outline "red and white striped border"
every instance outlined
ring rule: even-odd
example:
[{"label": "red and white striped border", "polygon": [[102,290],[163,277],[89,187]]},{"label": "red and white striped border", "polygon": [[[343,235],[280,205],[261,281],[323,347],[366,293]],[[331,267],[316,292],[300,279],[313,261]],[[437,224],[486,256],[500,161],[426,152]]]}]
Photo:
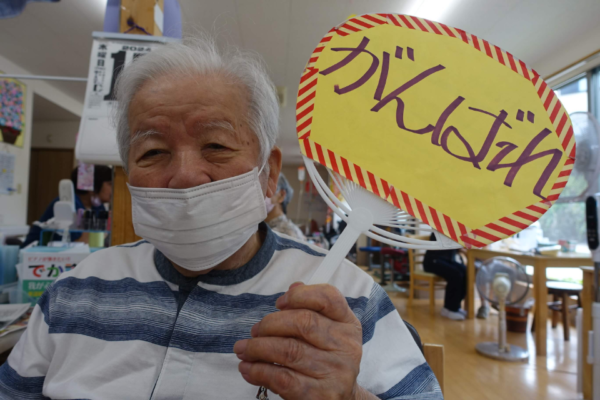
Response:
[{"label": "red and white striped border", "polygon": [[[535,70],[528,68],[526,64],[507,52],[483,39],[459,29],[443,24],[412,16],[393,14],[367,14],[350,19],[338,27],[331,29],[314,50],[301,77],[296,106],[297,132],[302,153],[306,156],[342,175],[383,198],[466,247],[482,247],[517,233],[539,219],[556,201],[566,184],[574,166],[575,151],[575,141],[569,116],[555,94]],[[390,186],[389,183],[310,139],[312,120],[318,75],[318,70],[314,67],[321,53],[328,45],[334,35],[345,36],[385,24],[456,38],[475,48],[530,81],[544,105],[564,150],[569,157],[566,161],[546,200],[536,203],[477,229],[472,229],[429,206],[399,189]]]}]

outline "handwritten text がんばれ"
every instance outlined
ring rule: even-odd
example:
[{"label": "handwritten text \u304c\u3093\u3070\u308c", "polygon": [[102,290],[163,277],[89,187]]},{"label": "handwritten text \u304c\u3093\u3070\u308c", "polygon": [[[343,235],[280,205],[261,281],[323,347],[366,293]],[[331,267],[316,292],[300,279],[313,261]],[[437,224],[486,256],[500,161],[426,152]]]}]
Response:
[{"label": "handwritten text \u304c\u3093\u3070\u308c", "polygon": [[[442,65],[433,66],[425,70],[384,96],[385,89],[390,67],[390,54],[384,51],[379,79],[373,98],[376,102],[370,111],[377,112],[391,102],[396,101],[396,123],[398,128],[420,135],[431,133],[431,145],[440,146],[449,155],[463,161],[471,163],[474,168],[481,169],[501,128],[513,129],[506,121],[508,114],[504,109],[496,113],[469,106],[468,110],[485,115],[490,117],[491,126],[481,147],[476,151],[454,125],[446,126],[447,121],[452,114],[466,99],[458,95],[441,113],[435,123],[418,128],[408,127],[405,121],[405,103],[399,95],[431,76],[447,68]],[[505,158],[520,147],[513,143],[501,140],[495,144],[500,150],[487,164],[486,169],[492,171],[508,169],[503,185],[511,187],[521,168],[530,163],[542,158],[549,158],[548,162],[533,188],[533,194],[543,199],[542,191],[560,162],[563,152],[557,148],[535,152],[538,145],[553,132],[545,127],[532,138],[522,150],[515,162],[504,162]],[[356,81],[342,88],[334,84],[334,92],[342,96],[359,88],[372,78],[379,69],[380,59],[366,48],[371,40],[364,36],[358,47],[342,47],[330,48],[335,52],[349,52],[345,58],[331,66],[320,71],[320,75],[329,75],[347,66],[361,54],[371,56],[371,64],[366,72]],[[453,134],[464,147],[466,154],[461,155],[451,150],[448,143]],[[406,52],[407,58],[414,62],[415,50],[409,47]],[[395,58],[402,59],[404,51],[402,47],[396,46]],[[517,120],[523,121],[523,111],[518,109]],[[533,113],[528,112],[528,121],[533,122]]]}]

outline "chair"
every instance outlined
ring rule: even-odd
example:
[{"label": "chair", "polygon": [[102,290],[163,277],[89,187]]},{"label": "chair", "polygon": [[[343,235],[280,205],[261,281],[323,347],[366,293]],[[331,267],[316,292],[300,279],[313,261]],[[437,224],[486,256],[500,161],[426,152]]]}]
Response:
[{"label": "chair", "polygon": [[[583,289],[582,285],[567,282],[553,281],[547,282],[548,293],[553,295],[553,302],[549,303],[548,307],[552,310],[552,328],[556,328],[558,321],[558,314],[562,312],[562,318],[564,338],[565,342],[570,340],[569,317],[570,310],[581,307],[581,298],[580,296]],[[568,298],[575,295],[579,304],[568,306]]]},{"label": "chair", "polygon": [[[435,312],[435,290],[438,289],[445,288],[446,284],[444,279],[434,274],[428,273],[423,270],[423,262],[426,250],[417,249],[409,249],[409,263],[410,275],[409,298],[408,306],[411,307],[414,297],[415,290],[429,292],[429,300],[430,312],[433,316]],[[414,236],[415,239],[427,240],[429,239],[429,235],[423,236]]]},{"label": "chair", "polygon": [[[373,254],[377,253],[378,255],[381,251],[382,247],[380,246],[373,246],[371,240],[371,238],[367,238],[367,246],[361,247],[358,250],[369,254],[369,261],[368,270],[371,271],[372,269]],[[380,262],[383,263],[382,259]]]},{"label": "chair", "polygon": [[[569,317],[570,311],[581,307],[581,293],[583,289],[581,285],[569,282],[553,281],[548,281],[547,284],[548,294],[553,295],[553,301],[547,303],[548,308],[552,311],[552,328],[557,328],[559,313],[562,313],[562,319],[564,340],[569,342],[570,338]],[[565,305],[568,305],[568,298],[576,295],[578,304],[565,307]],[[535,332],[535,319],[534,317],[531,331]]]},{"label": "chair", "polygon": [[444,391],[444,346],[436,344],[423,344],[423,350],[425,359],[429,365],[439,383],[443,395]]},{"label": "chair", "polygon": [[443,345],[431,344],[423,344],[417,330],[410,323],[403,321],[424,357],[431,369],[437,379],[443,394],[444,390],[444,349]]},{"label": "chair", "polygon": [[392,247],[382,247],[380,251],[381,257],[381,276],[380,283],[382,286],[386,285],[385,267],[386,261],[390,267],[390,283],[394,284],[395,280],[395,273],[396,271],[395,266],[396,262],[401,264],[406,263],[406,255],[407,255],[405,250],[396,249]]}]

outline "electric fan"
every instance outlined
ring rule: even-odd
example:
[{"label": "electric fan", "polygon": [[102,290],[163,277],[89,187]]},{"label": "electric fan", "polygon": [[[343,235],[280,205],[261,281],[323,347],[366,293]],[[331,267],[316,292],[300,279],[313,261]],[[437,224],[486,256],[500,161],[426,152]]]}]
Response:
[{"label": "electric fan", "polygon": [[359,237],[362,232],[369,237],[385,244],[406,248],[432,250],[461,248],[462,246],[444,235],[425,225],[421,225],[418,230],[428,232],[434,232],[437,241],[421,240],[386,231],[378,226],[402,229],[415,229],[415,218],[374,194],[364,189],[355,183],[328,169],[328,173],[346,201],[348,206],[341,202],[329,188],[326,182],[322,178],[311,159],[304,157],[305,165],[315,187],[325,202],[340,218],[346,222],[347,226],[309,281],[308,284],[327,283]]},{"label": "electric fan", "polygon": [[506,257],[495,257],[485,261],[477,274],[476,285],[479,292],[490,303],[498,306],[499,312],[498,342],[484,342],[476,344],[476,351],[480,354],[492,358],[505,361],[521,361],[528,358],[528,351],[518,346],[508,344],[506,338],[506,305],[512,305],[519,304],[525,297],[529,289],[530,280],[524,269],[516,260]]}]

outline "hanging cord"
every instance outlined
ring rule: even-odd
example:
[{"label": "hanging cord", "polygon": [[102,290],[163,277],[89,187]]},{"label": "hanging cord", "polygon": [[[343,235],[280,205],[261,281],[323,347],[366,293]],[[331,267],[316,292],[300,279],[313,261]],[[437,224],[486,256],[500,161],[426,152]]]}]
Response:
[{"label": "hanging cord", "polygon": [[127,24],[130,28],[123,33],[128,33],[133,30],[136,29],[137,29],[143,32],[148,35],[152,36],[152,34],[147,31],[141,26],[136,23],[135,22],[132,17],[129,17],[127,20]]}]

